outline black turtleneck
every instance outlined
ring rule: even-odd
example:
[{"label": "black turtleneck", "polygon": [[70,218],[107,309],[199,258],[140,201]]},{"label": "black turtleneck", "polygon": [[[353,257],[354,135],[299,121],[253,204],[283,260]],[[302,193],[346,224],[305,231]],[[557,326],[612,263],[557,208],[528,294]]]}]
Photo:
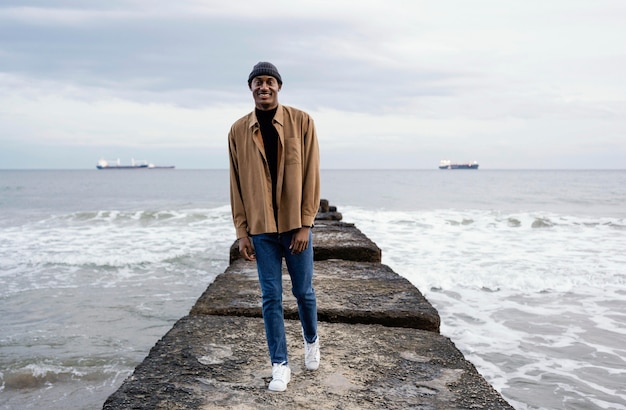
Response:
[{"label": "black turtleneck", "polygon": [[277,162],[278,150],[278,133],[272,122],[278,108],[266,111],[260,110],[256,107],[255,113],[259,122],[261,134],[262,135],[265,151],[265,155],[271,175],[272,185],[272,192],[274,215],[276,222],[278,213],[276,197],[277,177],[277,170],[278,166]]}]

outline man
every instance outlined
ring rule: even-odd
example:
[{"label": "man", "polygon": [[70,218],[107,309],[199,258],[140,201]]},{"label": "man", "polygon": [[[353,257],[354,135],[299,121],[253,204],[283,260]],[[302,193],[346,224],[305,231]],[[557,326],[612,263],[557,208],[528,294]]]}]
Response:
[{"label": "man", "polygon": [[320,361],[319,342],[317,334],[317,317],[316,298],[312,283],[313,271],[312,228],[319,205],[320,194],[319,153],[316,132],[312,118],[303,111],[279,104],[278,94],[282,87],[282,79],[276,67],[268,62],[260,62],[253,67],[248,79],[248,85],[255,103],[255,110],[233,123],[228,137],[230,160],[230,192],[232,213],[241,255],[247,260],[256,261],[259,281],[262,293],[262,307],[267,343],[272,366],[272,380],[269,385],[269,391],[285,391],[291,377],[288,359],[282,300],[282,261],[284,257],[292,284],[292,292],[297,300],[304,341],[305,365],[308,370],[317,370]]}]

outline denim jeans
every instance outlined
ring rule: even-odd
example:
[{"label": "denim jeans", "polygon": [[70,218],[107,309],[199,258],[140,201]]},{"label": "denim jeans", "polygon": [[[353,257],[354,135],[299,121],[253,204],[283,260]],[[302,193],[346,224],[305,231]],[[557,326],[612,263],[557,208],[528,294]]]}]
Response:
[{"label": "denim jeans", "polygon": [[313,261],[312,234],[309,235],[309,247],[299,254],[292,254],[289,248],[294,231],[280,234],[262,234],[251,236],[256,256],[258,276],[262,294],[262,308],[268,347],[272,364],[288,362],[287,347],[284,320],[282,297],[282,261],[284,257],[291,280],[292,286],[292,292],[296,299],[304,338],[309,344],[317,340],[317,315],[316,298],[312,283],[313,273]]}]

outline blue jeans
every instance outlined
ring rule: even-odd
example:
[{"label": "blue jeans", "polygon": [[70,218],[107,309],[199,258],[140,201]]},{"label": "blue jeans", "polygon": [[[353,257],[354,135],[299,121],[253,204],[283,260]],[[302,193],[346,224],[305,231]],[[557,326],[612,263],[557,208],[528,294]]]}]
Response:
[{"label": "blue jeans", "polygon": [[282,261],[284,257],[291,280],[292,286],[292,292],[296,299],[304,338],[309,344],[317,340],[317,315],[316,298],[312,283],[313,273],[313,262],[312,233],[309,237],[309,247],[299,254],[292,254],[289,248],[294,231],[278,234],[261,234],[252,236],[252,240],[255,251],[259,281],[262,293],[262,308],[268,347],[272,364],[288,362],[287,348],[282,299]]}]

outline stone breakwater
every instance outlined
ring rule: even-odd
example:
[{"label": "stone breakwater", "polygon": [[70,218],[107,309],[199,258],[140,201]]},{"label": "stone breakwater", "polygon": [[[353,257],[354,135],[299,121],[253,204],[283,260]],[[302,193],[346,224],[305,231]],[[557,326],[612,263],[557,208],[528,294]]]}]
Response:
[{"label": "stone breakwater", "polygon": [[230,266],[202,294],[188,315],[176,322],[173,327],[154,347],[134,372],[104,404],[103,409],[405,409],[513,409],[510,405],[491,387],[449,339],[439,334],[440,319],[438,313],[411,283],[381,263],[381,250],[352,224],[341,222],[341,215],[323,199],[313,235],[315,277],[314,284],[318,300],[318,329],[322,354],[320,368],[314,372],[306,371],[303,361],[303,343],[295,298],[291,295],[287,270],[283,267],[284,307],[292,380],[285,393],[271,393],[267,389],[271,374],[261,311],[261,298],[255,264],[241,259],[235,244],[230,249]]}]

